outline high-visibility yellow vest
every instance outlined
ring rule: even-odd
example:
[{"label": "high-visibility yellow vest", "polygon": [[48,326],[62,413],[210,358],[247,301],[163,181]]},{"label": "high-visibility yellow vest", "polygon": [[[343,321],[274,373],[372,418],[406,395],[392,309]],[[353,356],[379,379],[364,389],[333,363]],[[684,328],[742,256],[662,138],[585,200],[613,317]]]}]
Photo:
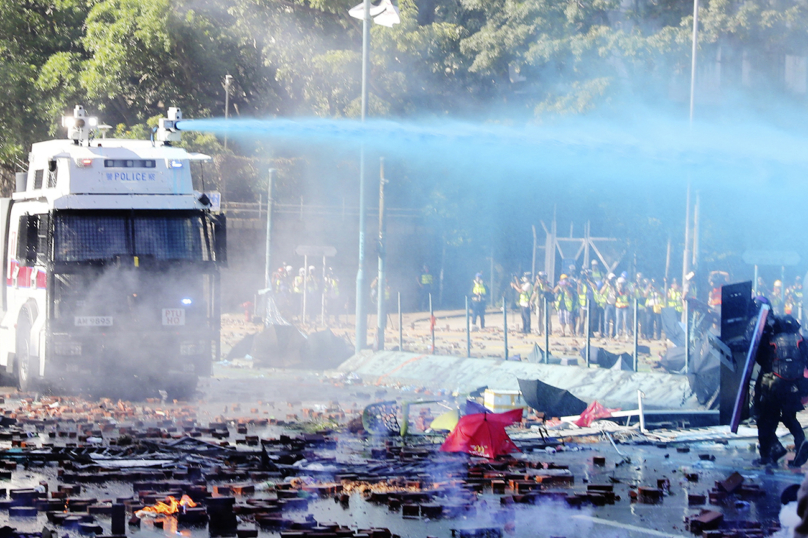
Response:
[{"label": "high-visibility yellow vest", "polygon": [[643,291],[640,286],[635,286],[634,291],[634,296],[638,302],[638,308],[644,308],[646,304],[646,298],[644,295]]},{"label": "high-visibility yellow vest", "polygon": [[621,292],[617,292],[616,297],[615,308],[628,308],[629,304],[629,294],[625,290]]},{"label": "high-visibility yellow vest", "polygon": [[681,291],[670,288],[668,291],[667,304],[668,307],[674,308],[678,311],[682,311],[682,296]]},{"label": "high-visibility yellow vest", "polygon": [[433,283],[433,276],[429,273],[424,273],[420,275],[420,281],[422,285],[427,285],[431,286]]},{"label": "high-visibility yellow vest", "polygon": [[486,288],[483,282],[477,282],[475,279],[472,294],[476,295],[480,295],[482,296],[486,295]]},{"label": "high-visibility yellow vest", "polygon": [[521,291],[519,295],[519,305],[523,307],[527,307],[529,305],[530,295],[529,293],[525,291]]},{"label": "high-visibility yellow vest", "polygon": [[556,309],[560,310],[563,306],[566,311],[572,312],[573,306],[573,299],[572,295],[570,291],[566,289],[562,289],[559,293],[556,299],[555,303]]},{"label": "high-visibility yellow vest", "polygon": [[578,293],[579,306],[584,307],[586,306],[587,289],[587,285],[584,283],[582,283],[581,288]]},{"label": "high-visibility yellow vest", "polygon": [[652,308],[654,313],[657,314],[661,313],[663,305],[661,294],[654,290],[652,290],[649,294],[646,302],[646,306]]},{"label": "high-visibility yellow vest", "polygon": [[595,289],[593,295],[595,303],[600,307],[601,307],[605,306],[606,302],[606,294],[601,292],[601,290]]}]

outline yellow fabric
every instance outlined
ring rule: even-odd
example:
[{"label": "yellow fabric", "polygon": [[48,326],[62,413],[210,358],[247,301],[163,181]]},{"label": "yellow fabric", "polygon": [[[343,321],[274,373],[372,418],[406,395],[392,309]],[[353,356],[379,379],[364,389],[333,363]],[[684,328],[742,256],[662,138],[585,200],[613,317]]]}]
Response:
[{"label": "yellow fabric", "polygon": [[459,412],[456,410],[451,410],[439,416],[432,421],[430,428],[434,430],[451,431],[455,428],[459,421]]}]

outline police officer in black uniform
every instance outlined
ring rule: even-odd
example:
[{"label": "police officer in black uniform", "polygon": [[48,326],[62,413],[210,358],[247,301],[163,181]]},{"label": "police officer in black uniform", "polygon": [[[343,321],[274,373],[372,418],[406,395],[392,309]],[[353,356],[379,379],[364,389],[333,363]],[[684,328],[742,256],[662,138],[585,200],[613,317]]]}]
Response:
[{"label": "police officer in black uniform", "polygon": [[775,317],[770,314],[772,322],[768,323],[759,346],[756,361],[761,366],[755,388],[755,405],[757,412],[758,437],[760,448],[760,458],[755,462],[762,465],[775,465],[787,452],[778,440],[775,432],[779,421],[786,426],[794,438],[795,450],[795,458],[787,464],[792,467],[800,467],[808,461],[808,447],[802,427],[796,417],[796,413],[804,409],[801,400],[804,383],[803,373],[808,361],[808,347],[799,332],[800,324],[791,316]]}]

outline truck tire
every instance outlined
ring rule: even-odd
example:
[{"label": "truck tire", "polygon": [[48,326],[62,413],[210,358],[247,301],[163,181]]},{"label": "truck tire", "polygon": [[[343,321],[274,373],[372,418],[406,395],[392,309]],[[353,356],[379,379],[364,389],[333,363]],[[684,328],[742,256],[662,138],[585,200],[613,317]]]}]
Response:
[{"label": "truck tire", "polygon": [[27,391],[35,389],[35,381],[37,374],[38,365],[31,353],[30,338],[30,323],[27,316],[21,316],[18,326],[16,348],[16,363],[18,387],[21,391]]}]

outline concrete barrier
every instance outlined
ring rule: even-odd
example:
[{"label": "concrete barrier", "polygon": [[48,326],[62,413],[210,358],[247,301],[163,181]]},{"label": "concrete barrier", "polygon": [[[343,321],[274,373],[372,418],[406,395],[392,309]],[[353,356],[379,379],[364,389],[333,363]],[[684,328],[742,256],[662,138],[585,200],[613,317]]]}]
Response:
[{"label": "concrete barrier", "polygon": [[627,371],[569,366],[548,365],[523,362],[431,355],[386,351],[376,353],[366,352],[352,357],[339,366],[338,370],[345,373],[353,372],[367,382],[382,384],[399,382],[435,389],[457,390],[467,392],[482,386],[497,390],[519,390],[517,379],[539,379],[545,383],[568,390],[577,397],[589,403],[595,400],[608,407],[626,409],[637,409],[637,389],[645,393],[644,406],[648,409],[702,409],[689,386],[686,376],[661,373],[636,373]]}]

